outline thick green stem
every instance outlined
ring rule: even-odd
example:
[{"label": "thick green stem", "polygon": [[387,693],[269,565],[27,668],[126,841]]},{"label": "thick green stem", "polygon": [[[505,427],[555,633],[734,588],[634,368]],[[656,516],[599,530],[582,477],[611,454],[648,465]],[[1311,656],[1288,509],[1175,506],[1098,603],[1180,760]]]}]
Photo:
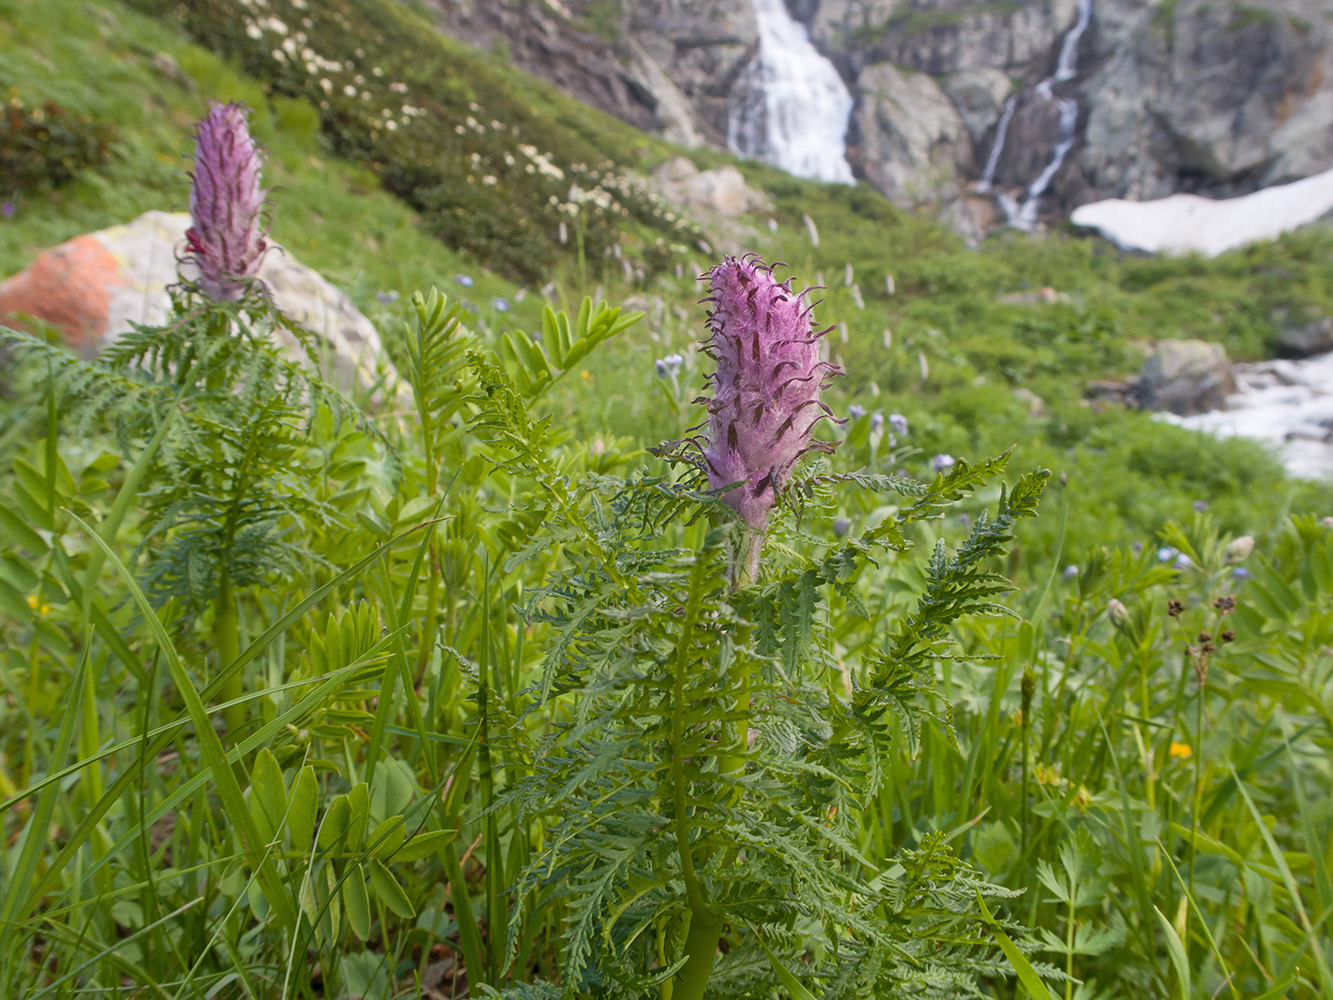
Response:
[{"label": "thick green stem", "polygon": [[685,944],[686,962],[673,980],[672,1000],[702,1000],[711,972],[717,952],[722,929],[722,921],[714,916],[692,915],[690,925]]},{"label": "thick green stem", "polygon": [[[215,601],[213,624],[213,637],[218,669],[223,670],[239,657],[239,627],[237,607],[229,573],[224,569],[221,576],[218,595]],[[245,722],[244,705],[236,704],[226,707],[224,714],[228,737],[233,741],[238,741]],[[224,701],[232,701],[243,697],[244,689],[241,673],[237,672],[221,689],[221,695]]]},{"label": "thick green stem", "polygon": [[701,560],[696,563],[692,572],[689,598],[677,648],[671,705],[671,769],[674,812],[674,831],[690,914],[690,923],[685,944],[686,963],[673,979],[672,1000],[702,1000],[716,955],[722,929],[722,920],[709,909],[704,888],[695,870],[688,820],[689,811],[685,769],[684,738],[685,684],[691,664],[690,651],[699,614],[700,594],[706,579],[706,564]]}]

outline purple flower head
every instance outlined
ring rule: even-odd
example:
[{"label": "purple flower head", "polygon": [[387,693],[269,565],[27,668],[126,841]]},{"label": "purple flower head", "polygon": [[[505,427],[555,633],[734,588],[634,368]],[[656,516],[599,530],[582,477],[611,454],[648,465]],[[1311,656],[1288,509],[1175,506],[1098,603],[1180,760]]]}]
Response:
[{"label": "purple flower head", "polygon": [[906,417],[901,414],[894,413],[889,415],[889,422],[891,427],[896,434],[906,436],[908,432],[908,423]]},{"label": "purple flower head", "polygon": [[793,293],[790,279],[779,283],[768,266],[754,254],[742,258],[728,257],[709,271],[711,312],[708,323],[711,333],[702,350],[717,363],[709,381],[714,396],[701,398],[710,412],[701,455],[712,489],[742,483],[724,497],[751,530],[759,534],[767,529],[768,516],[799,458],[810,450],[831,452],[834,445],[813,438],[814,426],[833,412],[818,397],[830,377],[841,372],[820,358],[820,342],[826,331],[813,331],[812,308],[804,299],[806,292]]},{"label": "purple flower head", "polygon": [[932,468],[938,473],[943,473],[948,471],[956,464],[956,460],[951,456],[947,454],[937,454],[932,461]]},{"label": "purple flower head", "polygon": [[260,186],[262,155],[248,128],[248,111],[243,105],[211,102],[209,112],[197,127],[190,207],[193,225],[187,232],[187,255],[200,269],[198,284],[203,293],[215,301],[234,301],[240,299],[257,273],[266,244],[262,216],[266,193]]},{"label": "purple flower head", "polygon": [[0,217],[7,219],[13,218],[17,211],[17,207],[13,201],[7,200],[0,204]]}]

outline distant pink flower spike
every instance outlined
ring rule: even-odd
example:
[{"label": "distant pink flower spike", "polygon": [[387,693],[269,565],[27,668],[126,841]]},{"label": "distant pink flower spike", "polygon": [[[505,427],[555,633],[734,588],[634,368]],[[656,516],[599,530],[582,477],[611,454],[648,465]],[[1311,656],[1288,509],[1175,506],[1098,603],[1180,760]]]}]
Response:
[{"label": "distant pink flower spike", "polygon": [[[725,494],[725,500],[753,532],[761,535],[767,528],[768,516],[801,456],[811,450],[830,452],[834,445],[812,438],[813,427],[832,412],[818,397],[830,378],[842,372],[820,358],[820,340],[827,331],[813,332],[812,307],[803,300],[808,290],[794,294],[789,281],[778,283],[770,267],[753,254],[742,258],[728,257],[708,273],[713,308],[708,320],[711,336],[703,350],[716,361],[716,371],[711,377],[712,398],[700,398],[709,411],[708,429],[702,453],[710,485],[714,489],[738,482],[743,484]],[[752,560],[757,560],[758,546],[752,547]]]},{"label": "distant pink flower spike", "polygon": [[210,298],[218,302],[239,300],[257,273],[266,245],[262,216],[266,193],[260,186],[262,155],[248,128],[248,111],[243,105],[210,102],[209,112],[197,127],[190,207],[193,225],[187,232],[187,254],[199,268],[198,286]]}]

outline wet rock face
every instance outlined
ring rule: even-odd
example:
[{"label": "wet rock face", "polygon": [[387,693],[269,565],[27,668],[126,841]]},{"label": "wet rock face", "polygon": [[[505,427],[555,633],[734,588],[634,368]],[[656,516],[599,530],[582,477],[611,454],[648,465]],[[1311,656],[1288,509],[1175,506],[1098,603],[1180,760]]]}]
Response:
[{"label": "wet rock face", "polygon": [[[1152,199],[1183,192],[1226,198],[1333,169],[1333,4],[1319,0],[1092,0],[1091,22],[1074,47],[1078,72],[1043,91],[1038,84],[1054,76],[1063,41],[1078,18],[1078,0],[785,0],[789,12],[807,27],[817,49],[832,61],[856,100],[848,140],[855,171],[903,206],[930,206],[967,232],[1005,216],[994,209],[1001,194],[1016,200],[1054,158],[1061,100],[1078,102],[1075,142],[1040,200],[1041,219],[1062,219],[1078,204],[1110,198]],[[683,143],[724,145],[738,81],[757,51],[758,29],[751,0],[621,0],[619,6],[588,0],[431,0],[445,30],[487,47],[503,39],[514,62],[619,117]],[[978,191],[1009,98],[1015,106],[990,188]]]},{"label": "wet rock face", "polygon": [[1080,165],[1092,190],[1105,195],[1145,200],[1182,192],[1228,197],[1305,177],[1333,166],[1333,23],[1328,5],[1310,0],[1261,0],[1246,4],[1223,4],[1202,0],[1182,0],[1145,11],[1133,22],[1085,85],[1089,105]]},{"label": "wet rock face", "polygon": [[881,0],[822,0],[809,22],[812,36],[818,45],[835,54],[835,59],[855,69],[870,62],[889,61],[936,76],[984,68],[998,69],[1012,76],[1039,78],[1047,68],[1059,36],[1075,18],[1074,0]]}]

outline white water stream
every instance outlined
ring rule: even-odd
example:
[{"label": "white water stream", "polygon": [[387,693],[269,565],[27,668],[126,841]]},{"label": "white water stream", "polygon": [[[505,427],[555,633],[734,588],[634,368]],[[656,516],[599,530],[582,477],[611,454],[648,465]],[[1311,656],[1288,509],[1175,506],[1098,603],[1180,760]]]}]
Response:
[{"label": "white water stream", "polygon": [[[1031,232],[1036,226],[1041,198],[1062,166],[1075,141],[1079,107],[1075,99],[1056,97],[1052,86],[1073,79],[1077,74],[1077,56],[1079,43],[1091,22],[1092,0],[1076,0],[1077,18],[1063,38],[1054,74],[1044,79],[1033,88],[1036,97],[1045,104],[1052,104],[1057,115],[1056,141],[1049,161],[1035,179],[1026,186],[1022,202],[1003,191],[996,197],[1009,225]],[[995,141],[977,190],[983,193],[990,191],[1018,99],[1016,94],[1007,101],[997,129]]]},{"label": "white water stream", "polygon": [[847,128],[854,100],[832,63],[815,49],[804,26],[793,20],[783,0],[751,0],[759,28],[759,54],[743,71],[740,90],[744,96],[731,109],[728,125],[728,144],[737,155],[760,159],[798,176],[852,184],[853,174],[845,155]]},{"label": "white water stream", "polygon": [[1315,479],[1333,477],[1333,352],[1297,361],[1277,360],[1234,366],[1239,391],[1227,400],[1228,408],[1187,417],[1163,415],[1163,419],[1191,429],[1205,430],[1222,437],[1241,436],[1257,440],[1275,449],[1292,475]]}]

